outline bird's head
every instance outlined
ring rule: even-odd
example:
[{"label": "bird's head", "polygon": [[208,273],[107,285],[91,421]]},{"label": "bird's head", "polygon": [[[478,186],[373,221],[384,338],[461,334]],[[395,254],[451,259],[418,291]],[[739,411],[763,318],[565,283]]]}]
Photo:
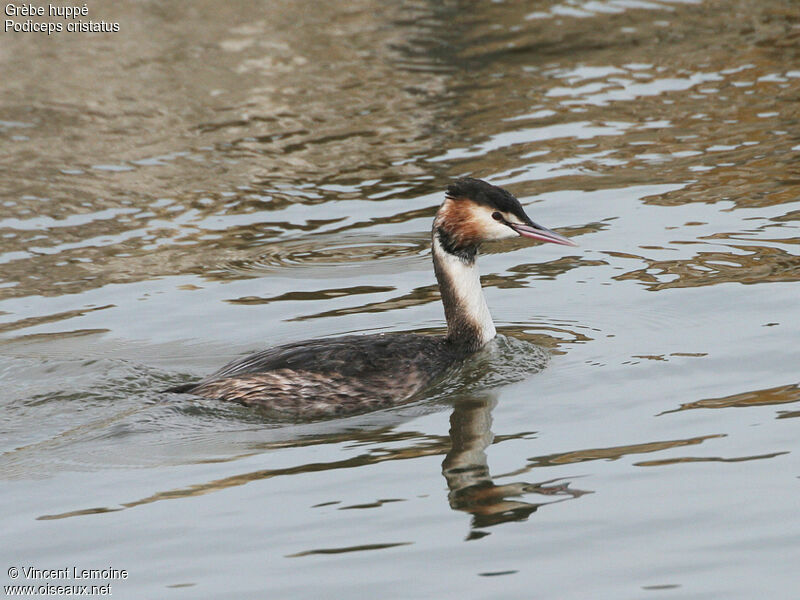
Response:
[{"label": "bird's head", "polygon": [[571,246],[577,245],[569,239],[533,222],[525,212],[519,201],[508,191],[478,179],[470,178],[462,178],[457,180],[448,187],[444,203],[439,208],[434,223],[434,231],[439,234],[440,242],[445,250],[457,255],[464,253],[474,255],[481,242],[500,240],[520,236],[542,241]]}]

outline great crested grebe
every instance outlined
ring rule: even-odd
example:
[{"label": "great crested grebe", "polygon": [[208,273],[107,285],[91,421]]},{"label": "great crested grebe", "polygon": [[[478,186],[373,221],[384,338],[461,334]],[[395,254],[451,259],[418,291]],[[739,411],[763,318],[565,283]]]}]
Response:
[{"label": "great crested grebe", "polygon": [[571,240],[535,223],[527,216],[518,200],[508,191],[475,178],[461,178],[450,185],[433,222],[432,235],[432,257],[448,327],[447,336],[392,333],[369,335],[356,335],[303,341],[271,348],[236,360],[201,381],[170,388],[168,392],[186,393],[260,407],[278,416],[300,419],[324,418],[365,412],[398,404],[408,400],[451,366],[480,349],[497,335],[483,292],[475,259],[482,242],[522,236],[545,242],[575,246]]}]

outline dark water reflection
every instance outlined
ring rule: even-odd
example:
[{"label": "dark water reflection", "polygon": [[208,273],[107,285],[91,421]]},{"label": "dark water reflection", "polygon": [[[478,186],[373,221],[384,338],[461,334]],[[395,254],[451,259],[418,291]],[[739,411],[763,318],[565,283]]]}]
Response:
[{"label": "dark water reflection", "polygon": [[[527,519],[529,515],[544,505],[579,497],[590,492],[570,488],[570,482],[563,479],[549,480],[538,483],[519,481],[508,483],[495,483],[487,464],[486,450],[492,444],[526,437],[529,433],[500,436],[496,439],[491,429],[491,413],[497,400],[492,394],[460,397],[456,399],[451,413],[449,437],[405,433],[401,435],[385,427],[366,433],[349,432],[284,442],[274,442],[260,446],[260,451],[320,444],[346,443],[351,446],[366,444],[370,448],[367,452],[343,461],[313,463],[282,469],[261,470],[158,493],[148,497],[124,503],[118,507],[99,507],[76,510],[61,514],[41,515],[38,520],[50,520],[114,512],[164,500],[174,500],[202,495],[271,478],[341,469],[349,469],[396,460],[409,460],[445,454],[442,469],[449,490],[448,501],[453,509],[469,513],[473,516],[472,527],[468,539],[478,539],[489,534],[483,529],[502,523]],[[289,555],[293,557],[349,551],[379,549],[398,544],[386,544],[344,549],[315,549]],[[383,499],[368,504],[339,506],[339,510],[362,508],[378,508],[384,504],[403,499]],[[412,444],[391,450],[385,446],[399,442]],[[534,503],[525,500],[530,496],[538,496],[546,501]],[[340,502],[331,502],[313,507],[335,505]],[[629,452],[619,451],[614,456],[621,456]]]},{"label": "dark water reflection", "polygon": [[[639,597],[641,590],[689,598],[789,597],[795,587],[797,451],[800,146],[800,4],[791,0],[446,2],[96,2],[89,4],[92,17],[122,24],[114,35],[0,34],[0,381],[0,477],[6,563],[50,568],[72,555],[80,568],[108,562],[135,573],[120,597],[218,596],[432,597]],[[429,262],[429,227],[446,182],[465,173],[511,188],[535,219],[571,236],[581,248],[555,249],[515,240],[486,247],[480,263],[489,304],[506,345],[410,406],[356,419],[313,424],[275,424],[246,409],[194,399],[166,402],[157,389],[211,371],[239,354],[275,343],[354,332],[397,331],[442,332],[443,316]],[[532,343],[553,355],[547,369]]]},{"label": "dark water reflection", "polygon": [[[578,497],[588,492],[569,488],[570,482],[561,480],[550,480],[538,483],[530,483],[522,481],[496,484],[490,473],[485,451],[495,441],[491,428],[491,412],[496,403],[496,398],[488,395],[457,399],[450,417],[450,434],[451,446],[442,464],[442,468],[449,490],[448,498],[451,508],[473,514],[472,529],[467,539],[478,539],[489,534],[481,529],[506,522],[524,520],[543,505]],[[533,503],[526,500],[528,495],[536,495],[546,498],[546,502]]]}]

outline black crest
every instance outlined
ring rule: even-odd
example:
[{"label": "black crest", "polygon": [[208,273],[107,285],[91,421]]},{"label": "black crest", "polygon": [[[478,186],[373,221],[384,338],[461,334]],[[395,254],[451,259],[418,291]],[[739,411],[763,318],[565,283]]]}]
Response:
[{"label": "black crest", "polygon": [[531,223],[518,199],[505,189],[492,185],[480,179],[465,177],[455,181],[447,188],[446,196],[454,200],[466,199],[502,212],[510,213],[516,216],[524,223]]}]

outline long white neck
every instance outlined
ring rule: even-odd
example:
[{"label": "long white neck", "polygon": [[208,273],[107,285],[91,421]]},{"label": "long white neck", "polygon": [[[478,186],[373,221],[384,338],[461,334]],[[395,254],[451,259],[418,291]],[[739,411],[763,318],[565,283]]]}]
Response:
[{"label": "long white neck", "polygon": [[496,336],[496,330],[483,294],[475,257],[462,258],[445,250],[439,238],[439,233],[434,229],[432,244],[433,262],[448,325],[448,340],[476,350],[487,343]]}]

